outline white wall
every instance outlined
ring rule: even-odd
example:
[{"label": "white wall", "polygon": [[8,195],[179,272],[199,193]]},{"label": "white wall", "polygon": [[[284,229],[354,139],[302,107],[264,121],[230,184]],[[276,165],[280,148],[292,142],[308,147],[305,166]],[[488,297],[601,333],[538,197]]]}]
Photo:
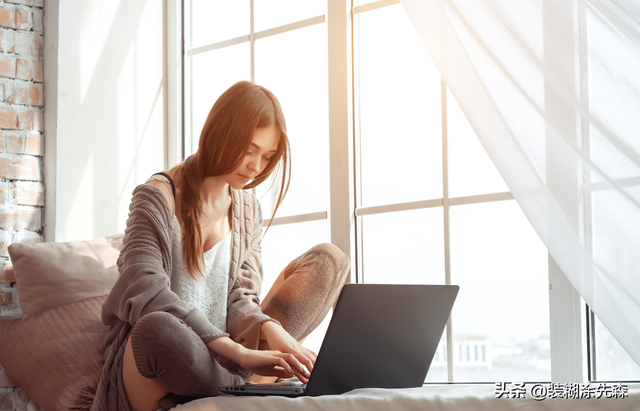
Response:
[{"label": "white wall", "polygon": [[48,36],[45,46],[45,175],[46,196],[44,233],[46,241],[65,241],[86,239],[122,232],[125,226],[132,189],[154,172],[163,170],[165,157],[164,96],[164,61],[163,0],[46,0],[45,5],[45,25]]}]

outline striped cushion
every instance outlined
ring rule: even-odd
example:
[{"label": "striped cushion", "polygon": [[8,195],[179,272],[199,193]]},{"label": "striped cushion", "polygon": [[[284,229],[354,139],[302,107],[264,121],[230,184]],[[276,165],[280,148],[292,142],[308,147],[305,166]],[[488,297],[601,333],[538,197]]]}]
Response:
[{"label": "striped cushion", "polygon": [[104,340],[108,328],[101,323],[101,307],[107,296],[101,296],[73,302],[47,310],[43,313],[31,316],[16,323],[0,327],[0,362],[5,368],[13,380],[22,386],[27,395],[46,411],[63,410],[89,410],[93,400],[103,364]]}]

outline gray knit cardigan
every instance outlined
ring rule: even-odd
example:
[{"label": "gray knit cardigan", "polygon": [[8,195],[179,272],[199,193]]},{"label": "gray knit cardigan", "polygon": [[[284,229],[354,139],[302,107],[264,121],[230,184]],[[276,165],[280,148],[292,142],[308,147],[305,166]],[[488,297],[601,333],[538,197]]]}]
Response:
[{"label": "gray knit cardigan", "polygon": [[[257,349],[261,323],[273,319],[262,313],[259,303],[262,277],[261,254],[262,219],[260,207],[257,199],[248,191],[232,189],[232,226],[231,249],[227,306],[227,334],[212,325],[204,314],[198,309],[190,309],[170,288],[170,278],[172,266],[171,227],[172,215],[166,199],[160,189],[148,184],[142,184],[134,189],[121,253],[117,262],[120,275],[102,308],[102,322],[110,328],[105,340],[105,362],[91,411],[130,410],[122,381],[122,368],[125,346],[132,328],[146,313],[158,311],[167,312],[182,320],[197,333],[205,343],[224,335],[229,335],[235,341],[251,349]],[[238,376],[243,371],[236,369]]]}]

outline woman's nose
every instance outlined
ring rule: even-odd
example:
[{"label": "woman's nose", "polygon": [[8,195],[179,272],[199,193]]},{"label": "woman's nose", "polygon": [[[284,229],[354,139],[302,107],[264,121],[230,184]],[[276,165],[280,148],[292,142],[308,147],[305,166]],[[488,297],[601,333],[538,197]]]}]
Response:
[{"label": "woman's nose", "polygon": [[248,164],[248,168],[252,171],[260,171],[260,167],[259,162],[261,160],[256,160],[258,161],[250,161]]}]

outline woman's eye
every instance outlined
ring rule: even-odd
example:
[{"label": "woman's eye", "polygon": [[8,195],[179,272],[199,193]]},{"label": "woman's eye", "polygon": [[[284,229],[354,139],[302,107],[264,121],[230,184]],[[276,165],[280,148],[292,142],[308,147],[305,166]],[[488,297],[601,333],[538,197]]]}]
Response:
[{"label": "woman's eye", "polygon": [[263,158],[264,158],[268,161],[270,161],[271,157],[263,156]]},{"label": "woman's eye", "polygon": [[248,155],[252,155],[253,153],[253,152],[249,150],[247,153]]}]

